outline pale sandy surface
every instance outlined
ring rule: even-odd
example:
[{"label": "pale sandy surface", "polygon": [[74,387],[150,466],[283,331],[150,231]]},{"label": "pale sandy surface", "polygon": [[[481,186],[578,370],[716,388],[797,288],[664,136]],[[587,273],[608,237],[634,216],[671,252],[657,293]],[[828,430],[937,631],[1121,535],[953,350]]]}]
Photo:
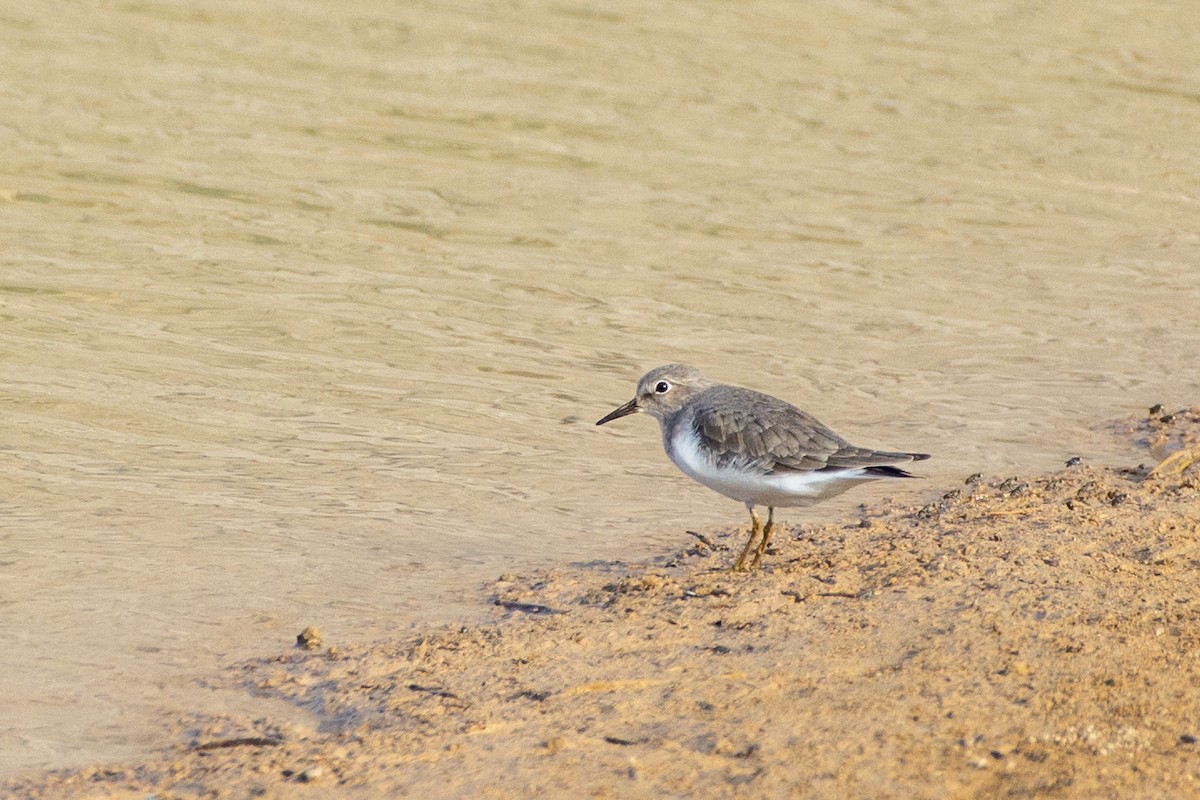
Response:
[{"label": "pale sandy surface", "polygon": [[926,508],[881,504],[841,523],[784,532],[760,573],[739,576],[724,570],[743,537],[739,530],[698,535],[689,549],[648,562],[577,566],[500,579],[480,594],[480,603],[494,603],[495,620],[473,627],[431,630],[403,640],[281,652],[228,668],[209,682],[277,698],[312,712],[313,725],[221,717],[163,721],[165,749],[156,760],[38,776],[2,786],[4,795],[39,797],[739,797],[1186,797],[1200,793],[1200,591],[1200,469],[1179,457],[1152,476],[1150,466],[1197,445],[1200,410],[1128,422],[1130,457],[1127,469],[1078,464],[1048,475],[969,479]]}]

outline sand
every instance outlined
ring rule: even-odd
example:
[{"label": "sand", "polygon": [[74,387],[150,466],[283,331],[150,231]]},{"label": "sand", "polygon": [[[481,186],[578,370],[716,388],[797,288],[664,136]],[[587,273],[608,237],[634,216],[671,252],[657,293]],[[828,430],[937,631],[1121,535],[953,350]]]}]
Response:
[{"label": "sand", "polygon": [[1200,478],[1200,410],[1155,411],[1117,426],[1130,440],[1130,465],[1118,468],[1080,463],[1041,476],[970,476],[925,508],[882,502],[843,522],[782,531],[756,574],[726,571],[746,535],[738,530],[692,534],[686,549],[642,563],[591,564],[502,577],[480,592],[495,618],[481,625],[432,629],[398,641],[330,648],[310,630],[306,644],[239,665],[207,680],[308,710],[311,724],[268,719],[202,718],[164,721],[164,750],[157,759],[28,776],[0,786],[2,796],[53,798],[531,797],[718,798],[1188,797],[1200,795]]}]

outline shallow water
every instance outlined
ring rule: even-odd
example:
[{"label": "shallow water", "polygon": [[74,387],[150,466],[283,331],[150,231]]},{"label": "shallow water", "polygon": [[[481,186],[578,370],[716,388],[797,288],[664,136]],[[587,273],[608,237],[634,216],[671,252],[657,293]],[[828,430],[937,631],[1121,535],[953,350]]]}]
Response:
[{"label": "shallow water", "polygon": [[742,507],[690,484],[665,461],[653,421],[634,417],[597,430],[591,423],[630,396],[638,375],[663,361],[689,360],[714,377],[772,392],[807,408],[856,443],[933,452],[922,480],[786,516],[830,519],[887,494],[914,504],[975,472],[1039,472],[1075,454],[1099,462],[1132,457],[1107,423],[1156,403],[1196,403],[1197,356],[1200,76],[1194,56],[1200,11],[1173,7],[1166,26],[1156,3],[1060,4],[1047,11],[996,4],[782,3],[525,3],[482,11],[475,3],[257,3],[6,6],[0,13],[6,77],[0,92],[0,232],[0,371],[6,435],[0,445],[0,637],[10,644],[0,652],[0,773],[137,755],[155,746],[158,718],[246,703],[199,688],[196,678],[238,658],[279,651],[308,623],[334,643],[389,635],[417,623],[473,615],[480,580],[548,561],[626,558],[685,543],[684,530],[742,525]]}]

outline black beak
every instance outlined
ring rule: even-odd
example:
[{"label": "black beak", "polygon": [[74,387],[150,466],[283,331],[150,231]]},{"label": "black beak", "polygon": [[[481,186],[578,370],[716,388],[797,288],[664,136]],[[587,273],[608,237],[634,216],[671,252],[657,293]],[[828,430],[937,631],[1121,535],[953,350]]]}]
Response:
[{"label": "black beak", "polygon": [[597,427],[613,420],[620,418],[639,411],[637,403],[637,398],[634,399],[614,410],[596,422]]}]

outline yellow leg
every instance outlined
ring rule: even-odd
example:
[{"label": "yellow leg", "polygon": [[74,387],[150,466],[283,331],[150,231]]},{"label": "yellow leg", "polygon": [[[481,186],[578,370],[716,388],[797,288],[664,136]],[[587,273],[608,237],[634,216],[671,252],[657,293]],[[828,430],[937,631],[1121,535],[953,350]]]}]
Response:
[{"label": "yellow leg", "polygon": [[740,554],[731,571],[741,571],[745,568],[744,563],[762,529],[761,521],[753,507],[748,504],[746,504],[752,518],[752,527],[749,539]]},{"label": "yellow leg", "polygon": [[767,548],[769,540],[774,530],[774,526],[773,516],[774,508],[769,506],[768,520],[762,534],[761,541],[756,549],[755,554],[750,566],[751,569],[757,568]]}]

